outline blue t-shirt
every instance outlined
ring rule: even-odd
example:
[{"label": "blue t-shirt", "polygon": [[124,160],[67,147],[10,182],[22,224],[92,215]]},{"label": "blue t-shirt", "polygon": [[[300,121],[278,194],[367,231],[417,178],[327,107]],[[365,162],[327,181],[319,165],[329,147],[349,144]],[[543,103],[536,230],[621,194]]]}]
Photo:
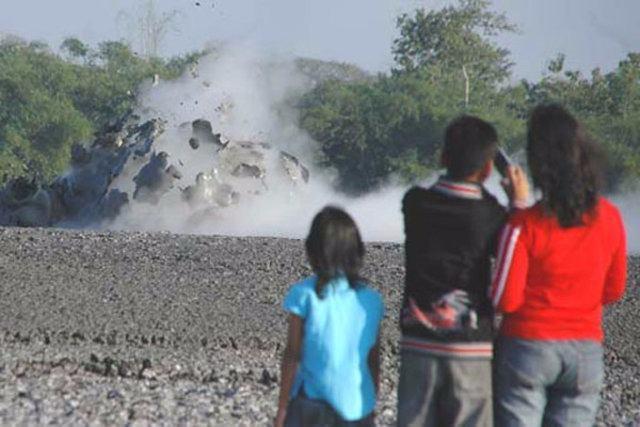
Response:
[{"label": "blue t-shirt", "polygon": [[375,388],[368,364],[368,354],[375,344],[384,310],[382,298],[379,293],[363,284],[354,289],[350,287],[346,277],[338,277],[327,284],[323,294],[323,298],[319,298],[315,290],[317,279],[314,275],[292,286],[284,301],[284,309],[304,320],[304,327],[301,360],[292,391],[291,397],[295,397],[303,386],[305,394],[312,399],[321,399],[330,404],[343,419],[353,421],[366,417],[375,409]]}]

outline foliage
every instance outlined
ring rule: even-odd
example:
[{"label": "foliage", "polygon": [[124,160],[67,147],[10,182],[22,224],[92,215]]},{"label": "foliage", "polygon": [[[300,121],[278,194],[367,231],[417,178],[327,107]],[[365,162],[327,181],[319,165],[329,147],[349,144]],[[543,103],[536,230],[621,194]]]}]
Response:
[{"label": "foliage", "polygon": [[486,0],[459,0],[457,4],[435,11],[417,10],[412,14],[401,15],[398,20],[399,37],[394,41],[393,51],[397,65],[390,75],[383,75],[374,80],[351,82],[326,82],[305,96],[300,104],[302,125],[318,143],[322,164],[337,169],[340,187],[350,192],[366,192],[382,184],[392,176],[398,176],[410,183],[439,168],[439,148],[445,126],[453,118],[463,113],[475,114],[493,123],[498,130],[501,141],[511,152],[518,154],[524,151],[526,121],[529,111],[539,103],[560,102],[578,115],[610,158],[607,177],[610,190],[617,188],[626,181],[640,177],[640,54],[631,54],[612,72],[604,75],[596,68],[588,79],[575,71],[564,71],[564,54],[550,60],[548,74],[539,81],[508,84],[511,63],[508,51],[492,41],[497,34],[518,30],[503,15],[490,11]]},{"label": "foliage", "polygon": [[156,74],[168,79],[178,77],[188,63],[198,60],[198,54],[166,61],[158,58],[143,59],[134,54],[126,44],[117,41],[101,43],[95,51],[76,38],[64,40],[61,49],[68,61],[50,51],[47,46],[40,43],[29,43],[13,38],[0,42],[0,184],[10,177],[29,175],[33,177],[49,178],[64,171],[68,165],[69,151],[72,144],[87,139],[98,129],[110,120],[123,114],[135,105],[136,91],[140,83]]},{"label": "foliage", "polygon": [[361,82],[371,80],[372,76],[365,71],[352,64],[333,61],[325,61],[309,58],[296,58],[295,63],[298,70],[308,77],[315,83],[321,83],[330,80],[337,80],[347,82]]},{"label": "foliage", "polygon": [[422,68],[433,68],[439,72],[454,73],[463,78],[466,72],[474,85],[481,84],[494,85],[503,81],[508,77],[512,64],[507,50],[498,46],[492,41],[492,37],[500,33],[517,31],[516,27],[507,20],[505,16],[488,10],[489,1],[484,0],[460,0],[456,6],[449,6],[437,11],[428,11],[423,8],[417,9],[413,15],[403,14],[396,20],[400,35],[395,39],[392,51],[400,71],[406,72]]},{"label": "foliage", "polygon": [[[393,174],[407,181],[421,178],[439,168],[439,148],[443,131],[448,121],[464,112],[480,115],[500,125],[509,144],[515,144],[514,139],[522,137],[522,128],[513,124],[517,119],[517,111],[508,108],[511,94],[500,88],[500,84],[509,74],[510,64],[507,51],[495,46],[489,37],[500,31],[511,31],[516,29],[502,16],[486,10],[487,2],[480,0],[462,0],[458,7],[449,7],[432,13],[419,8],[414,15],[402,15],[398,20],[400,35],[394,42],[394,53],[398,66],[390,76],[379,76],[377,80],[354,83],[331,82],[320,86],[304,97],[301,106],[301,123],[319,143],[322,163],[337,169],[340,187],[351,192],[364,192],[381,185]],[[469,81],[468,86],[462,71],[463,65]]]},{"label": "foliage", "polygon": [[619,65],[617,69],[605,75],[598,69],[593,70],[589,78],[576,71],[564,71],[563,62],[554,61],[549,68],[550,74],[537,83],[533,84],[526,82],[521,83],[527,92],[527,107],[541,103],[558,102],[565,105],[581,118],[594,138],[604,149],[608,156],[608,183],[611,190],[623,185],[625,180],[640,177],[640,53],[630,53]]},{"label": "foliage", "polygon": [[[347,191],[356,192],[379,185],[382,179],[399,167],[411,168],[406,161],[409,157],[404,147],[418,147],[414,140],[415,135],[406,133],[402,125],[406,118],[413,117],[417,124],[428,127],[428,121],[420,121],[418,107],[412,98],[401,92],[391,90],[387,85],[393,83],[387,79],[382,79],[372,84],[363,83],[347,84],[335,81],[328,82],[320,86],[304,98],[301,104],[302,112],[301,123],[317,140],[321,141],[321,162],[324,166],[335,167],[340,173],[340,186]],[[421,153],[412,154],[416,159]]]},{"label": "foliage", "polygon": [[171,32],[178,32],[178,20],[181,15],[179,11],[174,9],[167,11],[161,13],[158,9],[157,0],[140,0],[135,14],[131,15],[123,11],[119,12],[119,18],[127,28],[135,30],[131,35],[134,46],[139,49],[142,56],[146,58],[156,58],[160,55],[162,46],[167,35]]},{"label": "foliage", "polygon": [[[396,65],[390,73],[372,76],[352,65],[301,58],[295,65],[315,82],[315,88],[297,100],[301,124],[318,143],[319,164],[336,170],[339,188],[350,193],[362,193],[382,185],[393,176],[410,182],[421,179],[439,168],[439,151],[445,126],[453,118],[463,113],[475,114],[493,123],[499,131],[501,142],[513,153],[521,153],[524,147],[526,121],[529,111],[539,103],[560,102],[574,112],[609,156],[608,183],[612,190],[640,177],[640,53],[630,53],[615,70],[605,74],[596,68],[588,77],[565,68],[565,57],[561,54],[550,60],[547,74],[538,81],[510,82],[511,59],[508,51],[495,43],[495,35],[518,30],[503,15],[490,10],[486,0],[459,0],[456,5],[433,11],[422,9],[400,16],[397,22],[399,34],[392,47]],[[70,145],[88,138],[104,124],[135,106],[136,90],[141,82],[157,74],[166,80],[177,77],[204,54],[199,52],[168,60],[138,56],[127,44],[117,41],[105,42],[94,48],[75,38],[65,40],[58,56],[45,45],[6,37],[0,43],[0,184],[8,177],[25,175],[49,177],[63,171],[67,165]]]}]

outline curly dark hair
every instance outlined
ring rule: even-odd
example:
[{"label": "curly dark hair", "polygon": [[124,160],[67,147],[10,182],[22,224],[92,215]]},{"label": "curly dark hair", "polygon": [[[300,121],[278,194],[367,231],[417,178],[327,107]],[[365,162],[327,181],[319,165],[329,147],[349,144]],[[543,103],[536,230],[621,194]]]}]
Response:
[{"label": "curly dark hair", "polygon": [[541,204],[546,212],[556,217],[561,227],[567,228],[584,224],[585,215],[592,215],[602,184],[602,154],[580,123],[564,108],[557,104],[537,106],[532,112],[528,123],[527,150],[528,161],[534,184],[542,193]]},{"label": "curly dark hair", "polygon": [[362,266],[365,252],[365,247],[356,223],[345,211],[336,207],[328,206],[321,210],[313,219],[310,231],[305,243],[306,250],[309,261],[314,272],[318,277],[316,288],[317,295],[322,298],[324,293],[324,289],[328,282],[340,275],[346,276],[352,288],[358,287],[362,279],[359,273]]}]

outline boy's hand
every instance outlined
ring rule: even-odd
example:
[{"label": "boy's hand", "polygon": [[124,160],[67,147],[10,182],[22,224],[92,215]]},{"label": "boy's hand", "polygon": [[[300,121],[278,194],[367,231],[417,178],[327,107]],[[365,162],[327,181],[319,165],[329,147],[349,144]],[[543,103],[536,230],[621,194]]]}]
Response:
[{"label": "boy's hand", "polygon": [[502,182],[503,187],[509,198],[511,206],[522,208],[527,206],[528,204],[530,194],[529,183],[526,175],[523,169],[517,165],[509,165],[507,171],[507,177]]}]

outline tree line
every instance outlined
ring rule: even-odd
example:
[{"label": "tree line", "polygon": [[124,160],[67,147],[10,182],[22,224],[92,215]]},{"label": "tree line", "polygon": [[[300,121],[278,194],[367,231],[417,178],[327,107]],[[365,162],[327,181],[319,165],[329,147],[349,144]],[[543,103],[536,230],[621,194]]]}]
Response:
[{"label": "tree line", "polygon": [[566,70],[562,54],[549,61],[547,73],[538,81],[511,82],[512,63],[509,51],[495,42],[496,34],[518,31],[505,15],[493,12],[486,0],[460,0],[457,4],[434,11],[419,9],[410,14],[403,14],[397,19],[398,35],[393,44],[394,69],[376,79],[356,83],[326,82],[304,96],[300,103],[301,124],[319,144],[320,164],[336,169],[340,187],[352,193],[362,193],[382,185],[393,175],[410,182],[425,177],[439,168],[439,148],[446,123],[463,112],[478,115],[497,125],[502,143],[512,152],[522,152],[526,137],[526,119],[531,108],[540,103],[559,102],[566,106],[584,122],[595,140],[599,142],[608,159],[606,180],[610,191],[633,183],[640,175],[640,53],[631,53],[609,74],[596,69],[586,76],[578,71]]},{"label": "tree line", "polygon": [[[513,64],[509,51],[495,42],[496,34],[518,31],[505,15],[491,11],[487,0],[459,0],[457,4],[438,10],[418,9],[397,18],[398,34],[392,46],[395,65],[388,73],[371,76],[352,65],[306,59],[297,60],[298,67],[316,82],[315,89],[292,101],[299,111],[299,123],[317,142],[317,164],[336,170],[337,187],[348,193],[358,194],[377,188],[393,177],[409,182],[423,178],[438,169],[439,147],[446,122],[463,113],[476,114],[494,123],[499,130],[501,141],[512,153],[520,153],[524,147],[527,114],[538,103],[559,102],[570,108],[585,124],[608,156],[607,182],[610,189],[618,189],[640,178],[640,53],[629,53],[612,72],[604,73],[597,68],[588,75],[565,69],[563,54],[551,59],[546,74],[537,81],[512,81]],[[93,48],[74,38],[65,40],[58,54],[41,43],[8,38],[0,42],[0,185],[10,177],[25,176],[47,179],[64,171],[68,166],[70,147],[75,142],[86,141],[105,124],[136,106],[136,90],[143,81],[157,75],[165,79],[177,78],[206,51],[169,59],[137,54],[124,42],[108,41]]]},{"label": "tree line", "polygon": [[125,42],[115,41],[104,42],[94,49],[75,38],[66,39],[61,46],[61,54],[56,54],[45,44],[38,42],[28,42],[15,38],[6,38],[0,42],[0,184],[13,177],[25,176],[39,180],[46,180],[63,172],[68,167],[71,147],[74,143],[89,140],[94,133],[109,122],[135,107],[138,88],[143,81],[157,75],[167,79],[176,78],[181,75],[186,66],[196,61],[203,53],[199,52],[167,60],[160,58],[146,58],[138,56]]}]

